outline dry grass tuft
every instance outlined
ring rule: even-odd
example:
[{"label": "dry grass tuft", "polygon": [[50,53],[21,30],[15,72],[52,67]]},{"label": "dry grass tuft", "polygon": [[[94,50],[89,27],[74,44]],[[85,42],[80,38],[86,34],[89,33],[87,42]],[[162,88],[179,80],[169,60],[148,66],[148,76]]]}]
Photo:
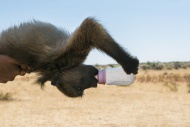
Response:
[{"label": "dry grass tuft", "polygon": [[164,85],[165,87],[169,88],[169,90],[173,92],[177,92],[178,90],[178,86],[175,82],[169,83],[170,82],[165,82]]},{"label": "dry grass tuft", "polygon": [[12,100],[12,94],[7,92],[5,93],[1,92],[0,95],[0,101],[8,101]]}]

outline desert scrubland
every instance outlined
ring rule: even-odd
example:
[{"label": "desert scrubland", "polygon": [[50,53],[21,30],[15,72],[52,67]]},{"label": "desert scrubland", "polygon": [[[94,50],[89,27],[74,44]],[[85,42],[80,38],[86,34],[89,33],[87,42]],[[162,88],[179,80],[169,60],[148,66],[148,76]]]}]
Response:
[{"label": "desert scrubland", "polygon": [[0,84],[0,126],[3,127],[190,127],[190,68],[185,69],[155,70],[140,70],[133,85],[129,86],[111,86],[99,84],[97,88],[92,88],[85,90],[85,95],[81,98],[69,98],[60,93],[53,85],[52,87],[48,81],[44,90],[43,90],[38,86],[33,84],[36,75],[27,75],[23,77],[17,77],[14,82],[9,82],[6,84]]}]

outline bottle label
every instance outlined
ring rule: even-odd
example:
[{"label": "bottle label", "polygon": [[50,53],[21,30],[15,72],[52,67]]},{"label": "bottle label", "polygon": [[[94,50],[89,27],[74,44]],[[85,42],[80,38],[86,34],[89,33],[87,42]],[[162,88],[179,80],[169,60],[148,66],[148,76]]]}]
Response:
[{"label": "bottle label", "polygon": [[122,68],[110,68],[106,70],[106,84],[111,85],[130,85],[134,83],[135,76],[132,74],[126,74]]}]

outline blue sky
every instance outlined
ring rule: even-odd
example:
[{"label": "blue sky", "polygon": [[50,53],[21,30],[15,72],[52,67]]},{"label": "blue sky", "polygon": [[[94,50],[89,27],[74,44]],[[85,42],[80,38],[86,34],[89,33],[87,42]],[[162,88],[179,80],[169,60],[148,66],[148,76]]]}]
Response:
[{"label": "blue sky", "polygon": [[[0,31],[16,24],[34,19],[40,20],[51,23],[59,27],[63,27],[69,31],[74,31],[86,17],[91,16],[96,17],[105,27],[116,41],[132,54],[139,58],[140,62],[155,61],[167,62],[170,61],[190,61],[190,0],[96,0],[92,1],[88,0],[56,0],[52,1],[44,0],[0,0]],[[93,50],[88,57],[85,63],[88,64],[100,64],[117,63],[111,58],[103,53]]]}]

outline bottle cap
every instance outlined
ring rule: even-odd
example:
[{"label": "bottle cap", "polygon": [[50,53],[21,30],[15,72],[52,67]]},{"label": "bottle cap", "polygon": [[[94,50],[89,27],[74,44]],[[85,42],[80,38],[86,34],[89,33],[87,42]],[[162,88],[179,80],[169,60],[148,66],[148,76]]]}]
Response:
[{"label": "bottle cap", "polygon": [[105,84],[106,82],[105,70],[100,70],[98,73],[97,79],[98,77],[98,83],[101,84]]}]

